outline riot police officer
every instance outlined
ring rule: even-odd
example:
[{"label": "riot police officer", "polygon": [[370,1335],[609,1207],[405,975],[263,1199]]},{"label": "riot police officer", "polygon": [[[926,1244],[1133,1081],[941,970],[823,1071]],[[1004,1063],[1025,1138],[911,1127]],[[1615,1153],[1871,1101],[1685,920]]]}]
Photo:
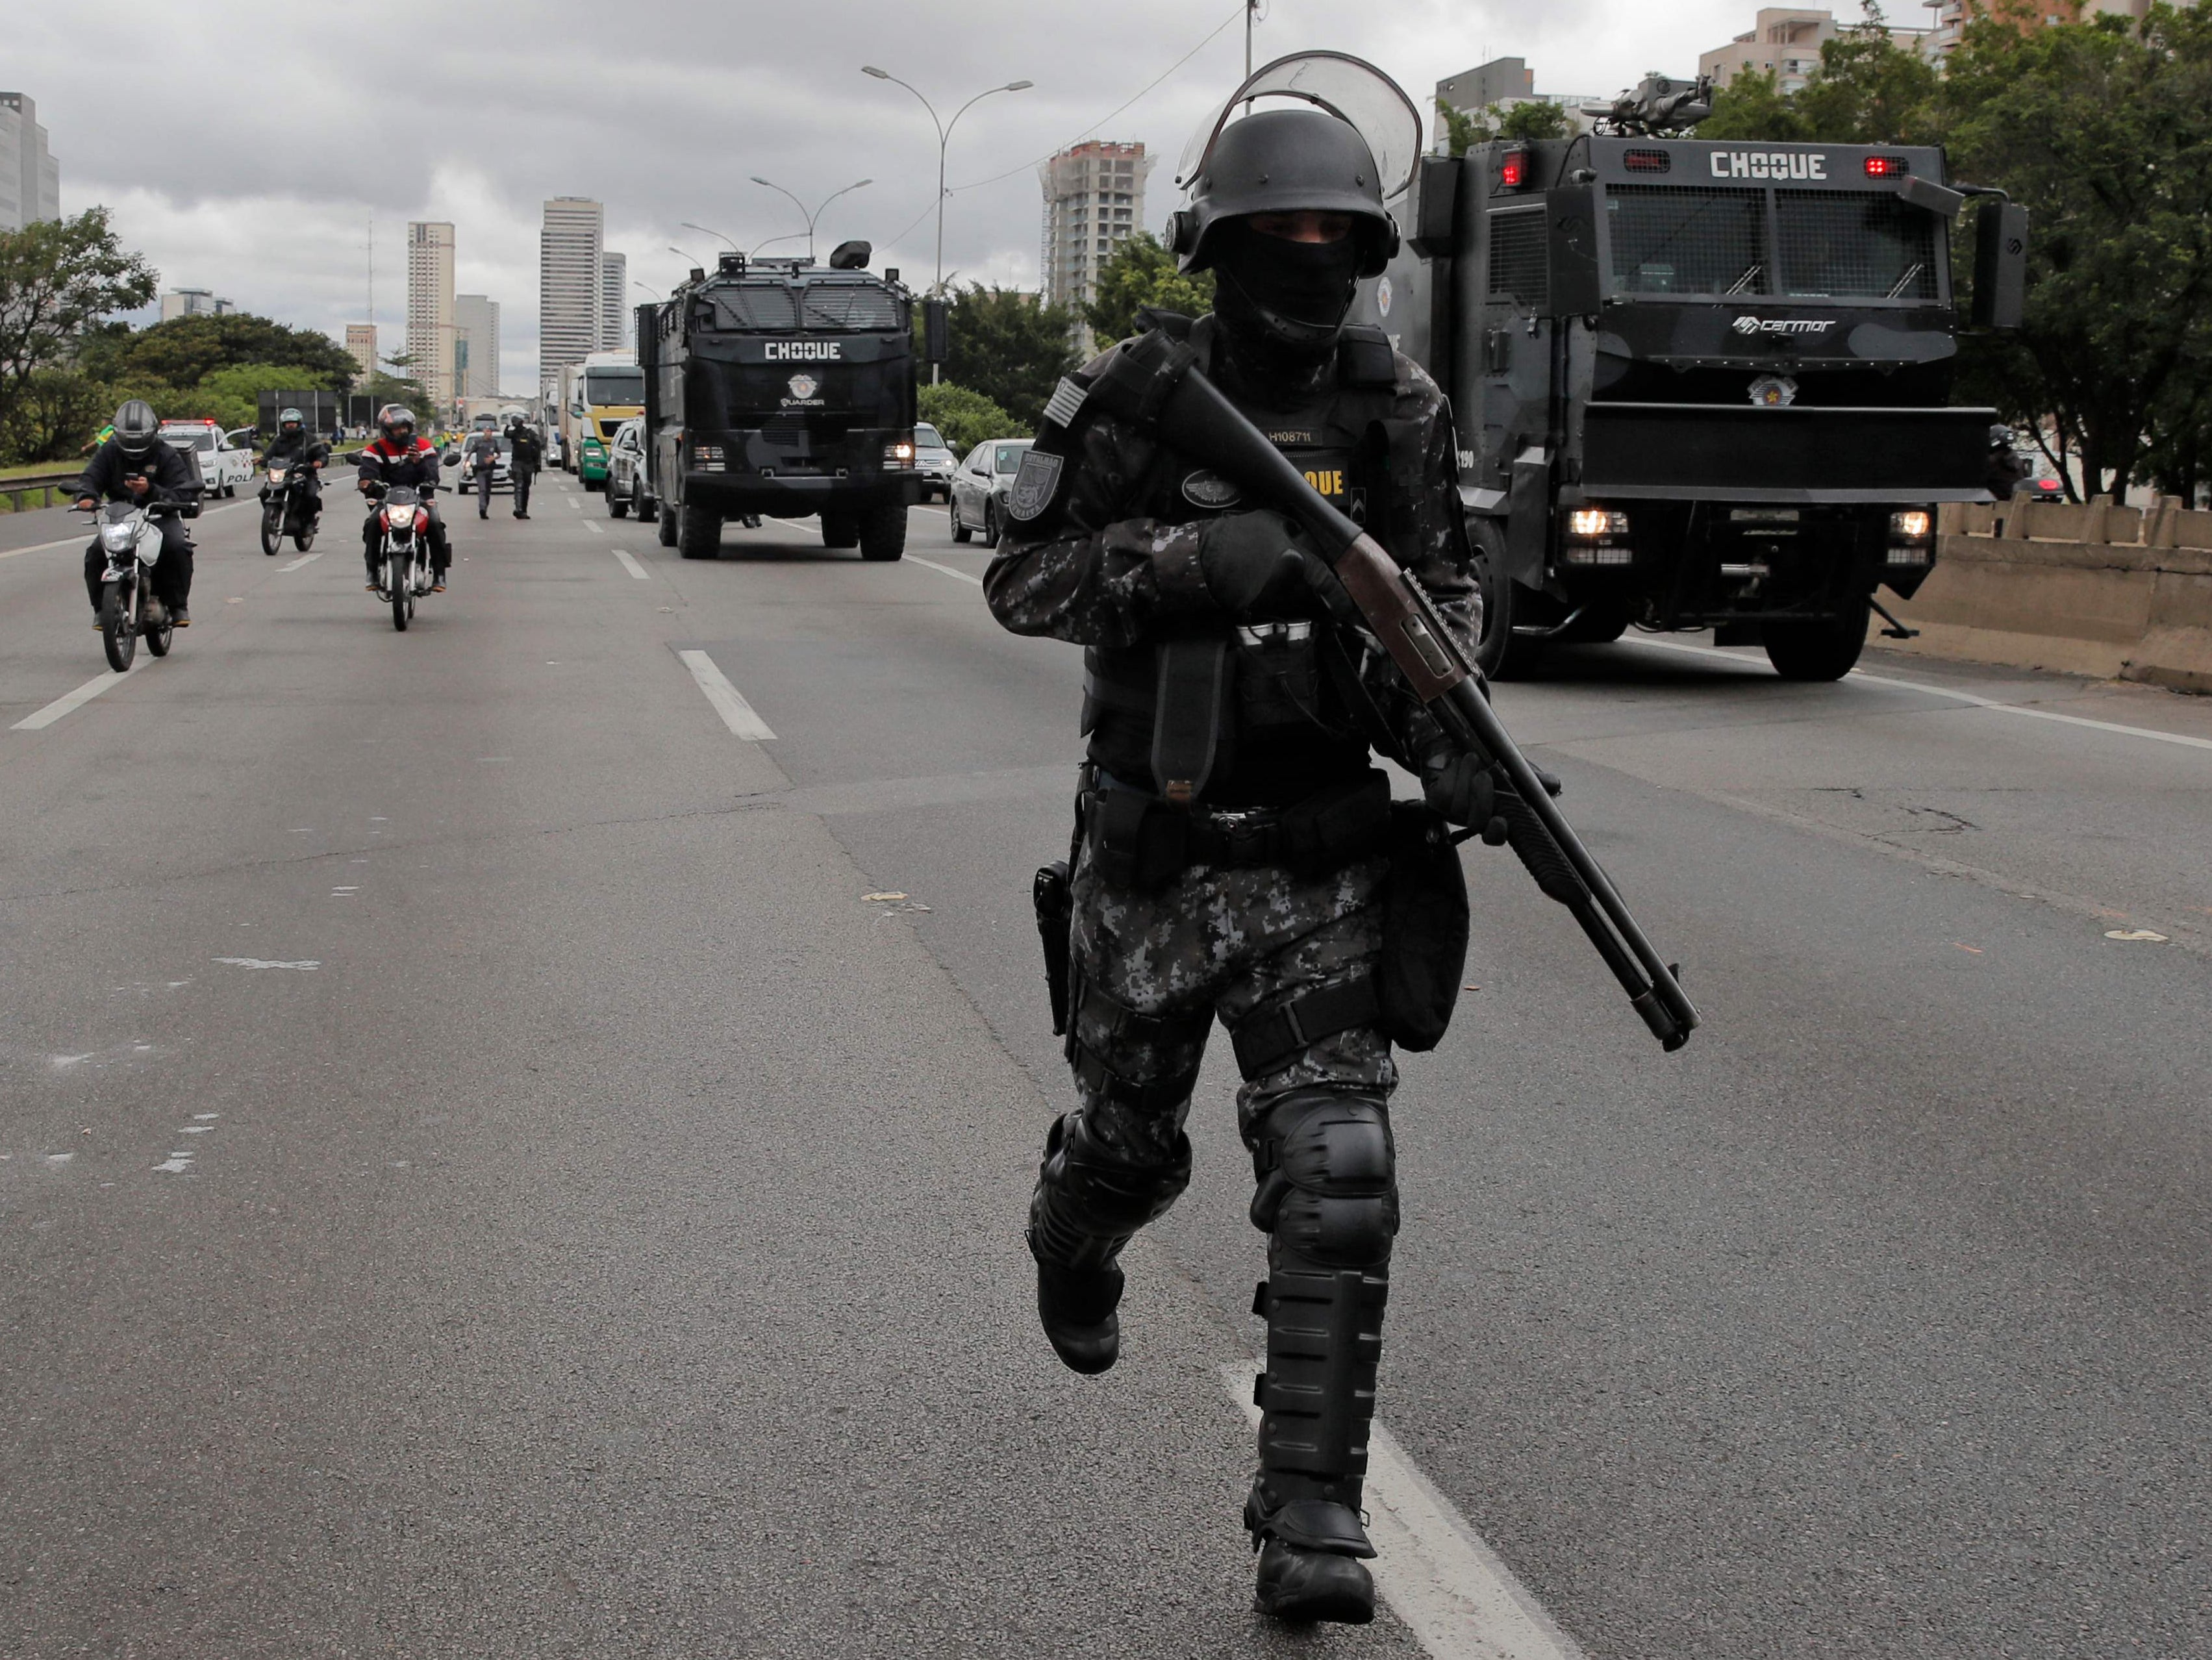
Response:
[{"label": "riot police officer", "polygon": [[[1432,806],[1459,824],[1486,823],[1493,800],[1478,768],[1452,759],[1426,714],[1359,650],[1329,574],[1287,519],[1157,442],[1135,422],[1103,412],[1070,426],[1014,484],[1009,532],[985,579],[988,600],[1004,627],[1085,646],[1085,765],[1073,870],[1068,1043],[1079,1104],[1052,1127],[1029,1218],[1041,1321],[1058,1355],[1078,1372],[1102,1372],[1118,1358],[1121,1250],[1188,1185],[1191,1155],[1183,1124],[1212,1021],[1227,1025],[1243,1078],[1238,1118],[1257,1176],[1250,1219],[1268,1236],[1268,1274],[1255,1304],[1267,1323],[1258,1470],[1243,1515],[1259,1553],[1257,1606],[1283,1619],[1367,1621],[1374,1607],[1360,1499],[1398,1206],[1389,1102],[1398,1079],[1378,986],[1394,813],[1375,745],[1421,773]],[[1182,271],[1217,274],[1216,310],[1193,324],[1173,319],[1203,372],[1327,494],[1419,577],[1470,654],[1477,630],[1448,405],[1434,383],[1376,330],[1346,326],[1357,279],[1378,273],[1398,244],[1370,144],[1334,112],[1305,107],[1258,110],[1218,130],[1171,231]],[[1109,358],[1078,372],[1060,403],[1076,404]]]}]

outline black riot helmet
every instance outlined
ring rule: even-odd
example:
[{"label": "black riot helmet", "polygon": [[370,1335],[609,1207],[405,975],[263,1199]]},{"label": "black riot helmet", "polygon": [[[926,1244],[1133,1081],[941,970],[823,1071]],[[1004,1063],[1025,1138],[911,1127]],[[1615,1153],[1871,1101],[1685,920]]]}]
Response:
[{"label": "black riot helmet", "polygon": [[113,437],[122,453],[135,459],[147,455],[159,440],[160,423],[155,410],[146,401],[133,398],[118,406],[113,423]]},{"label": "black riot helmet", "polygon": [[1376,277],[1398,248],[1398,226],[1385,206],[1378,165],[1357,129],[1317,108],[1262,110],[1228,125],[1215,138],[1191,187],[1190,204],[1170,217],[1170,234],[1181,271],[1198,273],[1218,265],[1224,222],[1256,215],[1315,212],[1349,216],[1358,251],[1356,277]]}]

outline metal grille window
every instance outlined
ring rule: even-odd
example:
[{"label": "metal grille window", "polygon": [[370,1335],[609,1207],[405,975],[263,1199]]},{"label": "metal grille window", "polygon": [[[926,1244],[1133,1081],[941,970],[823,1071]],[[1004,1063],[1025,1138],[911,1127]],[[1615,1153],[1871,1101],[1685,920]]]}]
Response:
[{"label": "metal grille window", "polygon": [[852,331],[897,331],[902,323],[899,302],[892,293],[871,284],[812,283],[804,289],[801,326],[811,329]]},{"label": "metal grille window", "polygon": [[1772,291],[1765,226],[1765,192],[1759,190],[1666,185],[1613,185],[1606,191],[1605,205],[1611,252],[1611,274],[1615,291],[1628,294],[1760,295]]},{"label": "metal grille window", "polygon": [[1540,205],[1490,212],[1487,292],[1493,299],[1508,299],[1532,307],[1541,307],[1547,296],[1547,276],[1545,216]]},{"label": "metal grille window", "polygon": [[748,331],[788,331],[797,327],[797,314],[791,289],[781,283],[718,288],[711,291],[716,312],[715,326],[721,329]]},{"label": "metal grille window", "polygon": [[1776,192],[1783,291],[1794,297],[1888,298],[1933,301],[1938,298],[1936,222],[1932,216],[1908,206],[1888,192],[1827,192],[1782,190]]}]

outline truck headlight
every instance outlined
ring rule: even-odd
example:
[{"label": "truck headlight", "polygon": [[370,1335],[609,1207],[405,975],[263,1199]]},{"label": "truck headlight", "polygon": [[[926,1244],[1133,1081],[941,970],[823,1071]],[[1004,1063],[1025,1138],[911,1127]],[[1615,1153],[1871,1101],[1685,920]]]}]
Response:
[{"label": "truck headlight", "polygon": [[1893,539],[1915,541],[1925,539],[1932,530],[1932,515],[1925,509],[1911,509],[1893,513],[1890,519],[1890,533]]},{"label": "truck headlight", "polygon": [[1577,539],[1595,540],[1626,535],[1629,527],[1626,513],[1600,508],[1583,508],[1569,511],[1566,528],[1568,535]]}]

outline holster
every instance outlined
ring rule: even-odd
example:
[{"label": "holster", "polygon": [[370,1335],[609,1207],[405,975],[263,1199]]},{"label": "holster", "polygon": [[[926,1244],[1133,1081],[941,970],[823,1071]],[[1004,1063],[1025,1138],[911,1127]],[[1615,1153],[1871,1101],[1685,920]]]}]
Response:
[{"label": "holster", "polygon": [[1073,898],[1070,869],[1066,861],[1054,861],[1038,869],[1033,882],[1033,903],[1044,957],[1053,1034],[1060,1037],[1067,1032],[1071,1018],[1070,968],[1072,947]]},{"label": "holster", "polygon": [[1444,818],[1420,802],[1401,801],[1392,804],[1390,870],[1383,897],[1383,944],[1376,986],[1381,1029],[1395,1045],[1422,1052],[1437,1047],[1448,1027],[1461,988],[1469,939],[1470,906],[1455,841]]}]

